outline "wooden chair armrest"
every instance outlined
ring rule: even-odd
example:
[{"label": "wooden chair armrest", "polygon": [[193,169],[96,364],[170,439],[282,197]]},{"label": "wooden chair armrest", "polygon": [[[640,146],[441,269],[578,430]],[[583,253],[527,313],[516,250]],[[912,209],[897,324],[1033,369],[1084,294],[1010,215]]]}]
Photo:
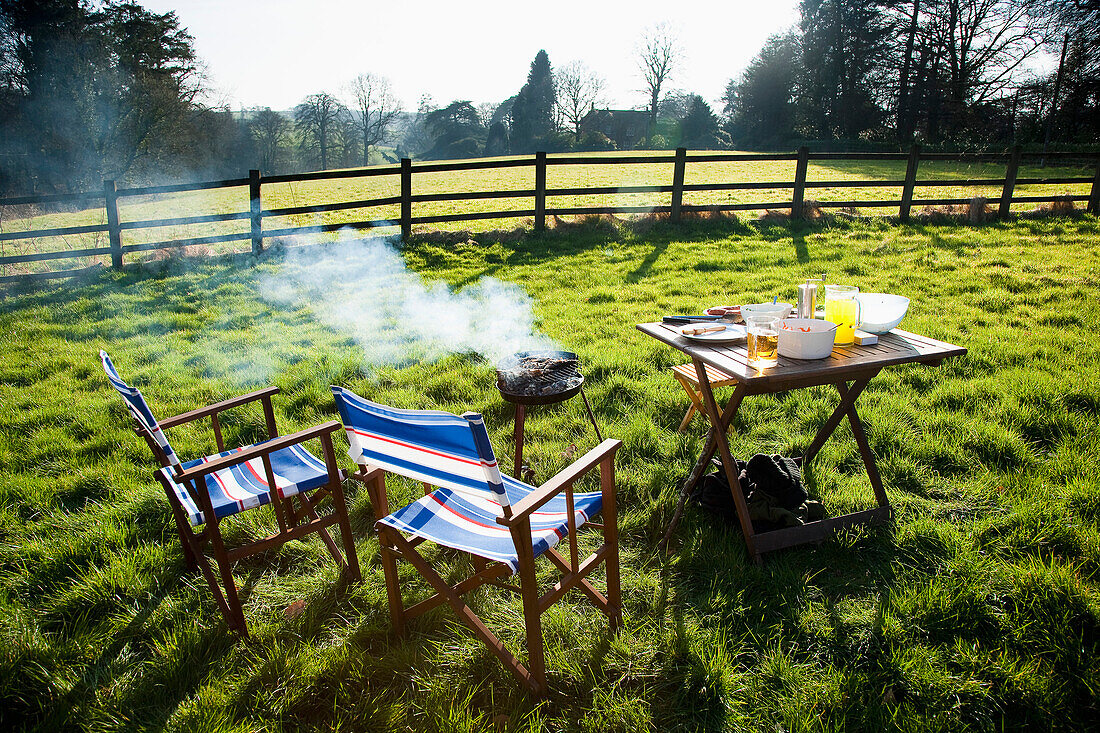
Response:
[{"label": "wooden chair armrest", "polygon": [[262,443],[252,445],[230,455],[197,465],[187,470],[174,473],[174,478],[180,482],[191,481],[231,466],[239,464],[260,456],[334,432],[342,427],[340,422],[334,420],[298,432],[268,440]]},{"label": "wooden chair armrest", "polygon": [[162,428],[168,428],[193,421],[222,411],[265,398],[269,398],[280,391],[278,387],[273,386],[267,388],[229,399],[158,421]]},{"label": "wooden chair armrest", "polygon": [[511,526],[525,519],[561,491],[608,458],[613,456],[622,444],[618,439],[607,439],[560,472],[530,494],[511,507],[511,516],[497,518],[498,523],[505,526]]}]

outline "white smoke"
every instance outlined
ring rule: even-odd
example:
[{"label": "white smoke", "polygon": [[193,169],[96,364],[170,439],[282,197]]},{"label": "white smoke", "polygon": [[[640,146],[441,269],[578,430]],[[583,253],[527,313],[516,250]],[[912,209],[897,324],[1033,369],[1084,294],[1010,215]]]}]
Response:
[{"label": "white smoke", "polygon": [[475,352],[493,361],[519,350],[559,348],[550,338],[536,332],[532,300],[521,287],[489,277],[456,292],[441,280],[429,280],[408,269],[399,251],[384,238],[346,240],[321,246],[287,247],[284,261],[258,284],[263,298],[276,307],[308,308],[319,321],[354,340],[363,350],[363,365],[367,368],[438,360],[450,353]]}]

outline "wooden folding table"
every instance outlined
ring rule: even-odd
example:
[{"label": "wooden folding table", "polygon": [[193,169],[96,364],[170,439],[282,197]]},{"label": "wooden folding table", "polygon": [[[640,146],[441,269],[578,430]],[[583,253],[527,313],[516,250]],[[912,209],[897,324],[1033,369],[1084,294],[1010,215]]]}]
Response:
[{"label": "wooden folding table", "polygon": [[[703,343],[684,338],[673,324],[647,323],[636,325],[639,330],[687,354],[693,361],[710,428],[703,451],[683,487],[679,504],[664,540],[666,545],[678,521],[684,502],[717,450],[729,483],[749,553],[758,562],[763,553],[823,539],[836,530],[858,524],[886,522],[891,518],[891,508],[855,406],[856,401],[870,380],[886,366],[910,363],[938,366],[944,359],[966,354],[965,348],[897,329],[879,337],[878,345],[834,347],[832,354],[823,360],[800,360],[780,356],[776,366],[759,370],[749,365],[745,342],[729,344]],[[877,501],[877,507],[841,516],[758,534],[754,532],[730,448],[727,433],[735,415],[745,397],[829,384],[836,386],[841,402],[821,427],[801,458],[803,469],[809,464],[844,417],[848,419]],[[724,410],[720,411],[714,395],[708,366],[728,375],[737,385]]]}]

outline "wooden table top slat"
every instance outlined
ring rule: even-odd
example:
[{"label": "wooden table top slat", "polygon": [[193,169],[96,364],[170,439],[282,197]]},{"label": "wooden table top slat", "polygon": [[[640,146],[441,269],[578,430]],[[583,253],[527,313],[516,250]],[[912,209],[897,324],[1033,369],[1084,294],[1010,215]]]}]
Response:
[{"label": "wooden table top slat", "polygon": [[842,379],[847,375],[863,373],[890,365],[916,362],[930,364],[938,363],[945,358],[964,355],[966,348],[898,329],[879,336],[879,343],[868,346],[855,346],[835,347],[829,357],[819,360],[801,360],[780,356],[776,366],[760,370],[748,364],[747,346],[745,342],[726,344],[708,344],[691,340],[680,335],[676,326],[662,323],[646,323],[636,325],[639,330],[673,347],[740,382],[759,388],[772,384],[819,380],[822,384]]}]

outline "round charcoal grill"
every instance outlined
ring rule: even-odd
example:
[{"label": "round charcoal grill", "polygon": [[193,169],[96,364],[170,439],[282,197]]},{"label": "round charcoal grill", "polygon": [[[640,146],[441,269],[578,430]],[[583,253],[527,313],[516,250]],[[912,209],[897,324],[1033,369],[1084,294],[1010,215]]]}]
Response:
[{"label": "round charcoal grill", "polygon": [[566,351],[543,350],[519,352],[503,359],[497,365],[498,389],[505,400],[516,404],[533,405],[553,404],[570,398],[579,393],[583,386],[584,379],[579,370],[579,359],[575,353]]},{"label": "round charcoal grill", "polygon": [[501,360],[497,365],[497,387],[503,399],[514,404],[515,408],[514,436],[516,445],[514,471],[515,478],[522,478],[523,469],[522,454],[524,442],[524,424],[527,405],[543,405],[559,403],[580,394],[598,439],[602,442],[602,436],[586,396],[583,390],[584,378],[579,369],[579,358],[574,352],[554,350],[537,350],[518,352]]}]

